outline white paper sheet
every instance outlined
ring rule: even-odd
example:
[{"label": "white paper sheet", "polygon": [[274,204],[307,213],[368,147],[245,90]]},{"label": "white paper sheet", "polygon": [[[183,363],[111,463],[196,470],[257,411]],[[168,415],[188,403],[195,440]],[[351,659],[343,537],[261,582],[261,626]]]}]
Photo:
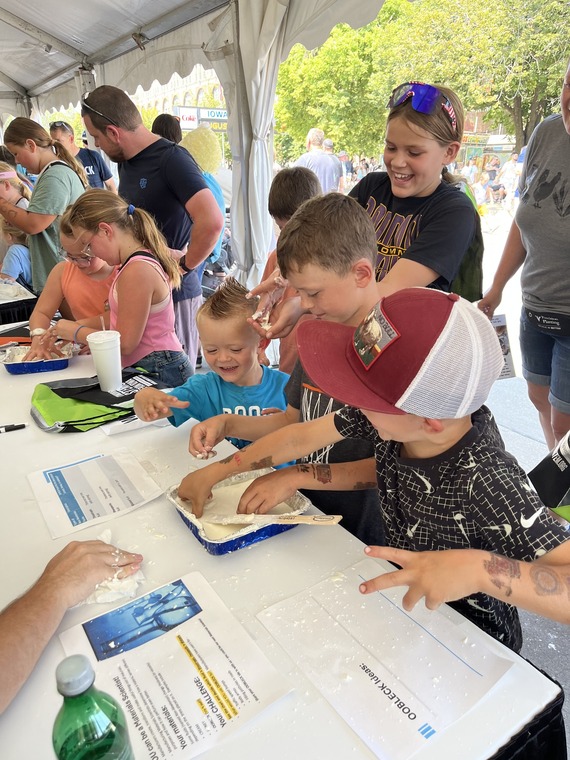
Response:
[{"label": "white paper sheet", "polygon": [[402,609],[401,602],[406,589],[395,589],[364,596],[358,590],[360,583],[378,575],[383,569],[369,558],[295,596],[266,609],[257,616],[337,711],[378,757],[387,760],[406,760],[412,757],[429,741],[437,741],[438,734],[482,699],[511,666],[511,662],[496,655],[478,639],[471,640],[464,627],[453,623],[438,611],[430,611],[420,604],[410,614]]},{"label": "white paper sheet", "polygon": [[273,702],[289,691],[289,686],[217,596],[200,573],[191,573],[136,600],[61,633],[60,639],[67,654],[83,653],[93,661],[96,672],[96,686],[116,697],[123,708],[136,758],[172,758],[182,760],[193,758],[225,739]]},{"label": "white paper sheet", "polygon": [[504,363],[501,373],[498,379],[508,379],[516,376],[508,332],[506,321],[506,316],[503,314],[493,316],[491,322],[497,334],[503,355]]},{"label": "white paper sheet", "polygon": [[93,524],[102,523],[133,510],[164,493],[138,461],[127,449],[118,449],[111,455],[98,455],[61,466],[31,473],[28,478],[52,537],[56,538],[73,533]]}]

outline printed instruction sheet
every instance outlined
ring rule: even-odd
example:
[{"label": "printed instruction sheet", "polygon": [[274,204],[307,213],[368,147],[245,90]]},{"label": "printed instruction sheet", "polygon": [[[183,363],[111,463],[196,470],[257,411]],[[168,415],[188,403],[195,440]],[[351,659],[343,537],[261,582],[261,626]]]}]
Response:
[{"label": "printed instruction sheet", "polygon": [[290,690],[286,681],[276,670],[200,574],[195,571],[131,602],[63,632],[59,637],[67,654],[83,653],[93,662],[96,673],[96,687],[115,696],[123,708],[136,758],[187,760],[216,745]]},{"label": "printed instruction sheet", "polygon": [[127,449],[119,449],[111,455],[98,455],[61,466],[31,473],[28,478],[52,537],[57,538],[73,533],[93,524],[102,523],[129,512],[160,496],[163,492],[138,461]]}]

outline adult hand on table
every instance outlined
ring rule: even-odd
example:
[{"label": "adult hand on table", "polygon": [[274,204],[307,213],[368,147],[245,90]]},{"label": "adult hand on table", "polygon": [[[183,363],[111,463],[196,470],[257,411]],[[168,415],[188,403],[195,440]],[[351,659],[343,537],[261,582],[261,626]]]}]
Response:
[{"label": "adult hand on table", "polygon": [[243,514],[264,514],[293,495],[296,491],[295,478],[297,472],[294,467],[289,467],[260,476],[255,479],[242,494],[238,505],[237,512]]},{"label": "adult hand on table", "polygon": [[38,581],[21,597],[8,606],[0,615],[0,671],[2,675],[0,682],[0,713],[6,708],[31,673],[42,652],[57,629],[67,609],[84,600],[95,588],[98,583],[113,577],[124,578],[136,572],[141,567],[142,555],[123,551],[100,540],[70,543],[49,562]]},{"label": "adult hand on table", "polygon": [[146,388],[137,392],[134,399],[134,412],[142,421],[153,421],[171,416],[172,414],[171,408],[179,408],[181,409],[189,407],[189,402],[180,400],[176,397],[165,393],[155,388]]},{"label": "adult hand on table", "polygon": [[48,563],[36,586],[43,589],[45,594],[53,594],[66,609],[82,601],[92,593],[98,583],[114,578],[123,579],[139,571],[143,555],[127,552],[99,540],[93,541],[74,541],[69,544]]}]

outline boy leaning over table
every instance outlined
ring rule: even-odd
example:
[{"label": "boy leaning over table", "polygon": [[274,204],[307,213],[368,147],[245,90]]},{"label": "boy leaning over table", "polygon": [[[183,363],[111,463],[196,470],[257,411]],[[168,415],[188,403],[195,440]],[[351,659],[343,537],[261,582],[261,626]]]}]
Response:
[{"label": "boy leaning over table", "polygon": [[[345,438],[367,439],[374,443],[377,481],[387,545],[398,549],[421,551],[476,548],[522,561],[536,560],[555,566],[570,563],[569,534],[542,503],[514,458],[507,453],[490,410],[483,405],[504,361],[495,331],[478,309],[456,295],[423,288],[402,289],[380,301],[355,329],[321,320],[302,323],[298,331],[299,354],[306,371],[325,392],[349,405],[334,414],[279,430],[226,459],[185,477],[177,493],[191,502],[193,511],[200,515],[213,485],[229,475],[281,463]],[[452,605],[474,623],[517,652],[522,646],[522,633],[516,608],[483,593],[473,593]],[[264,512],[263,506],[248,501],[246,510]],[[333,485],[338,489],[355,487],[345,480]],[[367,548],[368,555],[379,556],[375,548]],[[375,580],[360,587],[365,593]],[[246,511],[241,501],[237,511]]]},{"label": "boy leaning over table", "polygon": [[[284,226],[277,243],[277,253],[280,271],[287,277],[290,288],[297,292],[302,306],[318,318],[356,327],[378,299],[374,268],[377,252],[376,235],[372,221],[366,211],[353,199],[338,193],[329,193],[304,201]],[[284,501],[299,490],[323,513],[342,515],[342,526],[366,544],[384,544],[373,465],[374,448],[371,442],[342,440],[337,444],[311,453],[293,466],[283,468],[256,479],[247,494],[255,499],[264,498],[265,510]],[[195,425],[190,432],[190,451],[204,454],[225,437],[232,436],[254,441],[288,425],[314,419],[338,410],[343,404],[326,394],[305,371],[297,359],[285,390],[287,406],[284,412],[254,418],[233,414],[218,415]],[[271,187],[281,191],[294,178],[299,185],[301,172],[312,173],[307,169],[297,167],[277,173]],[[315,483],[331,482],[331,472],[336,483],[344,469],[353,485],[358,480],[359,487],[350,491],[331,488],[316,490]],[[373,475],[367,482],[358,476],[361,471]]]}]

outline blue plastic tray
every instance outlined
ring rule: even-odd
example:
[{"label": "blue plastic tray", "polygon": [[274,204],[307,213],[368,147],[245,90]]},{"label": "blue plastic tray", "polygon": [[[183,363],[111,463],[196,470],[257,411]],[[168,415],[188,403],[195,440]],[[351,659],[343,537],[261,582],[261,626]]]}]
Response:
[{"label": "blue plastic tray", "polygon": [[[215,555],[223,555],[254,544],[293,528],[298,527],[298,525],[277,524],[261,526],[247,525],[233,536],[223,539],[212,540],[205,535],[199,523],[194,521],[179,505],[176,500],[176,488],[172,487],[167,493],[168,498],[175,506],[182,521],[208,553]],[[263,469],[233,476],[217,484],[214,488],[215,489],[241,481],[252,480],[273,470]],[[292,513],[300,514],[306,511],[311,503],[306,497],[298,492],[284,502],[291,508]]]},{"label": "blue plastic tray", "polygon": [[41,360],[29,362],[14,362],[4,363],[4,366],[9,374],[18,375],[44,372],[60,370],[67,368],[69,363],[69,358],[60,358],[51,360]]},{"label": "blue plastic tray", "polygon": [[196,538],[209,553],[215,555],[223,555],[240,549],[249,546],[283,532],[299,526],[297,525],[269,525],[258,528],[250,532],[231,538],[224,540],[213,541],[209,540],[202,535],[197,525],[192,522],[179,508],[178,514],[183,522],[191,531]]}]

